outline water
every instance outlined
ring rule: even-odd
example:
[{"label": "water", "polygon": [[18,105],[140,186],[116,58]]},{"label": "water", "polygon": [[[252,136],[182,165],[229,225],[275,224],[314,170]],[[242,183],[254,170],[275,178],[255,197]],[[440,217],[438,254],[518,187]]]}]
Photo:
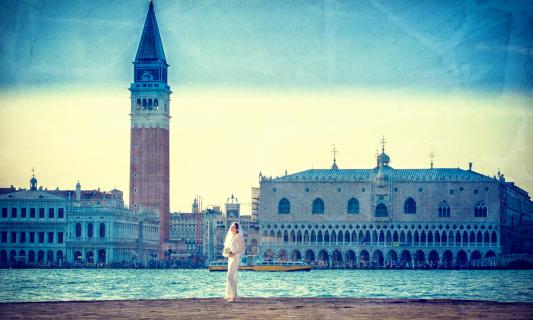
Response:
[{"label": "water", "polygon": [[[239,272],[239,295],[245,297],[349,297],[372,298],[434,298],[467,299],[501,301],[526,301],[533,302],[533,270],[314,270],[310,272],[284,273]],[[199,298],[222,297],[224,293],[226,273],[222,272],[209,272],[205,270],[182,270],[178,269],[164,270],[94,269],[2,269],[0,273],[0,301],[43,301],[137,299]]]}]

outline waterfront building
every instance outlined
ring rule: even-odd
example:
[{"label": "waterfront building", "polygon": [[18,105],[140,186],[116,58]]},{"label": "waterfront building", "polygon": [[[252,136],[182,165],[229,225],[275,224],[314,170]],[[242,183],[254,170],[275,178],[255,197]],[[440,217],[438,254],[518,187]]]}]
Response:
[{"label": "waterfront building", "polygon": [[77,195],[68,208],[66,230],[67,260],[76,263],[119,266],[123,265],[127,266],[138,265],[145,266],[158,256],[159,246],[159,213],[151,208],[140,208],[136,211],[125,209],[121,191],[114,190],[109,193],[101,193],[101,197],[95,203],[95,199],[81,197]]},{"label": "waterfront building", "polygon": [[140,208],[137,212],[124,208],[122,192],[118,190],[107,192],[96,190],[82,190],[79,181],[75,190],[47,190],[37,186],[37,178],[31,177],[29,190],[12,188],[3,188],[0,197],[0,209],[2,213],[0,220],[0,266],[65,266],[76,265],[99,266],[140,264],[145,265],[156,257],[159,249],[159,214],[151,209]]},{"label": "waterfront building", "polygon": [[191,213],[184,213],[180,212],[171,214],[170,237],[170,241],[165,242],[167,249],[171,249],[172,257],[179,262],[179,265],[201,265],[206,262],[222,258],[222,252],[225,238],[231,223],[236,222],[240,223],[246,246],[246,254],[258,254],[259,248],[259,224],[248,214],[241,214],[241,205],[236,196],[232,195],[226,200],[223,213],[218,206],[205,210],[199,210],[196,199],[193,203]]},{"label": "waterfront building", "polygon": [[260,251],[263,256],[281,260],[306,260],[324,267],[463,267],[469,265],[494,265],[500,255],[512,253],[511,237],[516,227],[531,219],[531,201],[527,192],[506,181],[503,175],[491,177],[475,172],[470,163],[468,169],[431,167],[426,169],[396,169],[390,166],[390,159],[383,148],[377,159],[377,166],[371,169],[339,169],[335,159],[331,169],[312,169],[277,177],[260,176],[260,224],[261,236]]},{"label": "waterfront building", "polygon": [[130,176],[130,209],[135,210],[148,207],[158,209],[160,216],[160,243],[162,247],[165,241],[169,238],[169,138],[170,100],[171,91],[167,81],[167,70],[169,66],[166,60],[155,14],[153,3],[150,2],[143,30],[134,62],[134,79],[130,86],[131,96],[131,113]]},{"label": "waterfront building", "polygon": [[30,190],[18,190],[13,187],[3,189],[0,195],[0,266],[22,266],[27,264],[44,266],[49,265],[60,265],[65,263],[66,245],[65,237],[66,217],[68,205],[68,199],[37,187],[37,180],[34,175],[30,181]]}]

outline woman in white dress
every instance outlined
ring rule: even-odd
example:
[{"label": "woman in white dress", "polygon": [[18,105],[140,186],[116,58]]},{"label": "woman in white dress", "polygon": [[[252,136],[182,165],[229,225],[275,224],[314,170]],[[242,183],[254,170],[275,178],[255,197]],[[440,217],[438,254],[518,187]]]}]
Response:
[{"label": "woman in white dress", "polygon": [[239,229],[239,223],[233,222],[227,234],[224,244],[224,253],[228,258],[228,267],[226,289],[225,296],[225,300],[229,302],[233,302],[237,301],[237,274],[240,262],[241,256],[244,252],[245,248],[244,240],[242,234]]}]

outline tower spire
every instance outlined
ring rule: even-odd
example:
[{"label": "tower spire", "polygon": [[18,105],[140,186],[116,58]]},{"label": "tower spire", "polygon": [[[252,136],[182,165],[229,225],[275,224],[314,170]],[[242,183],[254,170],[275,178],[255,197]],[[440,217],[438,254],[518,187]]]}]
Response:
[{"label": "tower spire", "polygon": [[140,61],[151,62],[160,61],[166,63],[166,60],[155,14],[154,9],[153,3],[154,2],[150,1],[149,9],[146,18],[141,38],[139,44],[135,60],[135,62],[142,62]]}]

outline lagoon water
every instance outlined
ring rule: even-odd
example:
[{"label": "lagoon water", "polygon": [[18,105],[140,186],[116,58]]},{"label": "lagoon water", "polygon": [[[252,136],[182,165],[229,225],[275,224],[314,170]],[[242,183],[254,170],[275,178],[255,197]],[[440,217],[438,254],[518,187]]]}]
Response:
[{"label": "lagoon water", "polygon": [[[345,297],[368,298],[436,298],[505,301],[524,301],[533,302],[533,270],[314,270],[310,272],[283,273],[239,272],[239,295],[246,297]],[[160,270],[100,269],[4,269],[0,271],[0,302],[90,300],[195,298],[223,297],[226,273],[203,270],[186,270],[180,269]]]}]

